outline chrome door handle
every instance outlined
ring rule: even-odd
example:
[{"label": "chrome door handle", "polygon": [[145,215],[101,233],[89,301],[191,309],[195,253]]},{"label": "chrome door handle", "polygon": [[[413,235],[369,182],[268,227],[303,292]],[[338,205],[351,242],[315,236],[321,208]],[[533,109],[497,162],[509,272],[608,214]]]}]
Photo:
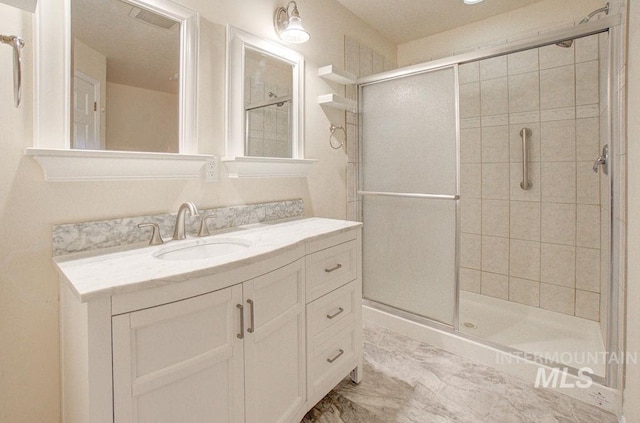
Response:
[{"label": "chrome door handle", "polygon": [[248,298],[247,302],[250,306],[250,325],[248,329],[247,328],[247,332],[252,333],[254,332],[255,321],[254,310],[254,301]]},{"label": "chrome door handle", "polygon": [[237,338],[242,339],[244,338],[244,320],[243,305],[241,304],[237,304],[236,306],[238,310],[239,308],[240,314],[240,331],[237,335]]},{"label": "chrome door handle", "polygon": [[339,349],[339,352],[332,358],[327,358],[327,362],[332,363],[338,359],[338,358],[344,354],[344,350],[343,349]]},{"label": "chrome door handle", "polygon": [[529,174],[528,165],[529,158],[528,157],[528,138],[531,137],[532,133],[531,129],[527,128],[521,128],[520,135],[522,139],[523,166],[523,172],[522,181],[520,185],[523,190],[527,190],[531,189],[532,185],[528,178]]},{"label": "chrome door handle", "polygon": [[603,150],[602,148],[602,153],[595,161],[593,167],[593,171],[598,174],[598,170],[599,166],[602,166],[603,171],[607,176],[608,174],[609,149],[608,145],[604,145]]}]

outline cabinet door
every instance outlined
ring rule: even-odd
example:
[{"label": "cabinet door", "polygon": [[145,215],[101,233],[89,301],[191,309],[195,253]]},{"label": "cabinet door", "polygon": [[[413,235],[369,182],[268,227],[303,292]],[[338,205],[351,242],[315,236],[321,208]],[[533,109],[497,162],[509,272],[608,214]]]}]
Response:
[{"label": "cabinet door", "polygon": [[299,260],[289,265],[243,284],[247,326],[245,342],[245,406],[247,423],[265,423],[290,422],[300,412],[305,400],[306,372],[305,365],[305,329],[304,260]]},{"label": "cabinet door", "polygon": [[243,356],[243,340],[239,339],[241,310],[237,305],[242,303],[242,287],[238,285],[208,294],[160,306],[113,317],[114,418],[116,423],[128,423],[223,422],[235,423],[244,421],[243,398],[244,393]]}]

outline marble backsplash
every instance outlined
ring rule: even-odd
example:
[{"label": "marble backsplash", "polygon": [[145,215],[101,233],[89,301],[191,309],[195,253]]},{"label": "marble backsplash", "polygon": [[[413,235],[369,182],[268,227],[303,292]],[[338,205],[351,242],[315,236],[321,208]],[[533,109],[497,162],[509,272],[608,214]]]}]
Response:
[{"label": "marble backsplash", "polygon": [[[158,223],[162,238],[167,239],[172,237],[176,213],[156,215],[131,217],[100,221],[55,225],[53,229],[53,257],[73,253],[84,252],[99,249],[147,242],[151,235],[151,228],[138,228],[139,223]],[[206,221],[210,231],[219,230],[244,225],[302,216],[304,211],[304,203],[302,199],[297,199],[249,205],[242,205],[199,210],[200,216],[195,218],[188,215],[185,220],[186,233],[195,237],[199,228],[201,217],[214,216]]]}]

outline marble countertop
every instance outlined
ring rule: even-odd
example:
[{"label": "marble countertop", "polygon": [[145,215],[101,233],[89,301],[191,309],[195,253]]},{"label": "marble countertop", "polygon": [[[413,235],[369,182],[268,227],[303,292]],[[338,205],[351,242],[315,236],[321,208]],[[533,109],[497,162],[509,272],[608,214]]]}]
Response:
[{"label": "marble countertop", "polygon": [[[204,238],[193,238],[183,241],[173,241],[157,246],[149,246],[121,251],[95,252],[91,255],[78,254],[53,258],[63,281],[67,282],[81,301],[85,302],[98,297],[116,295],[184,281],[194,278],[228,271],[276,256],[286,250],[296,248],[306,242],[329,235],[347,231],[359,227],[362,223],[320,218],[308,218],[280,223],[246,225],[238,227],[234,230]],[[242,251],[210,258],[189,260],[163,260],[153,256],[161,250],[178,247],[182,244],[186,246],[196,242],[230,239],[231,238],[249,242],[250,246]]]}]

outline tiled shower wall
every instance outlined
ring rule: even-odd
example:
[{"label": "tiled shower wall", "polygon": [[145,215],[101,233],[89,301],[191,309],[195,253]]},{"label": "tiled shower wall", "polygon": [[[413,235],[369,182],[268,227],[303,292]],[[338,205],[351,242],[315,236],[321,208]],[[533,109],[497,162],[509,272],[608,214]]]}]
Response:
[{"label": "tiled shower wall", "polygon": [[[347,137],[346,141],[347,153],[347,219],[355,221],[361,221],[361,203],[358,198],[357,191],[359,170],[358,125],[358,117],[357,113],[346,112],[346,127]],[[368,47],[349,37],[345,36],[345,70],[357,76],[362,77],[393,69],[396,65]],[[346,86],[346,97],[353,100],[357,100],[357,90],[355,86]]]},{"label": "tiled shower wall", "polygon": [[[545,309],[600,321],[601,207],[599,175],[592,171],[592,165],[600,150],[599,49],[598,35],[575,40],[570,49],[552,45],[471,63],[460,66],[461,167],[461,289]],[[527,192],[519,187],[522,177],[522,143],[520,132],[523,127],[533,131],[529,144],[529,179],[533,185]]]}]

